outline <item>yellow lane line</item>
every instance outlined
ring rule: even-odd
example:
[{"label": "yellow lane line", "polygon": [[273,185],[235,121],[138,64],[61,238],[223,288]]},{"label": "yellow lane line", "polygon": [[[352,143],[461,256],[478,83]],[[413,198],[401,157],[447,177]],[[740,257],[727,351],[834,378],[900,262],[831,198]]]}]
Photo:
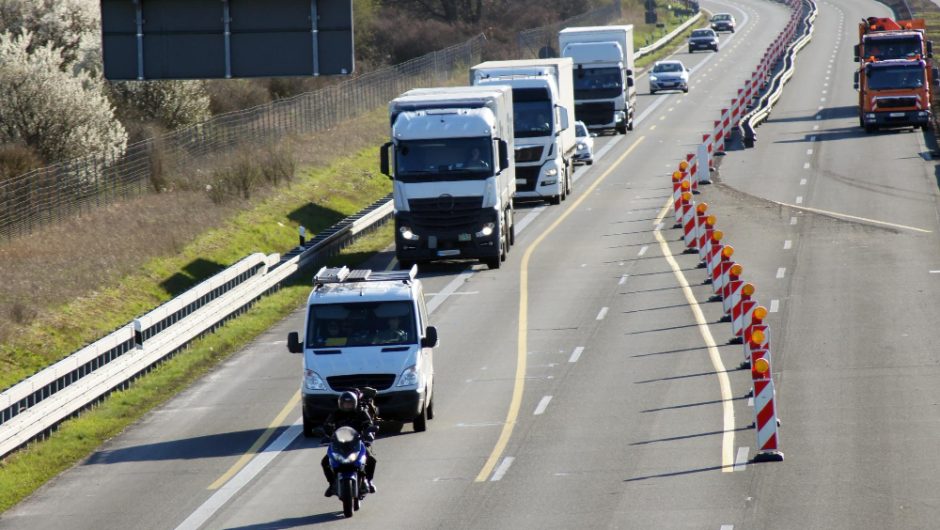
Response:
[{"label": "yellow lane line", "polygon": [[809,207],[794,205],[776,201],[770,201],[771,202],[783,206],[800,210],[841,218],[855,220],[867,223],[894,228],[913,231],[923,233],[932,233],[932,231],[920,228],[898,224],[845,214],[837,212],[822,210]]},{"label": "yellow lane line", "polygon": [[[686,278],[682,272],[660,230],[656,229],[654,233],[665,258],[671,267],[697,323],[701,335],[707,347],[714,370],[718,376],[723,412],[722,462],[721,466],[722,472],[734,472],[734,437],[735,421],[730,381],[719,352],[707,322]],[[654,223],[658,225],[668,212],[673,199],[669,199],[661,210]]]},{"label": "yellow lane line", "polygon": [[291,411],[300,401],[300,391],[298,390],[277,416],[266,430],[247,451],[231,468],[207,488],[210,490],[215,490],[220,488],[249,462],[267,442],[277,429],[282,426],[287,416]]},{"label": "yellow lane line", "polygon": [[569,206],[526,250],[521,261],[520,274],[520,287],[519,320],[517,346],[517,362],[513,392],[507,416],[497,443],[483,467],[477,476],[474,482],[482,482],[486,480],[499,460],[508,443],[517,420],[523,394],[525,382],[527,349],[528,268],[529,261],[536,248],[551,233],[581,204],[600,183],[606,179],[609,175],[644,140],[645,136],[641,136],[602,174],[584,191],[580,193],[580,197]]}]

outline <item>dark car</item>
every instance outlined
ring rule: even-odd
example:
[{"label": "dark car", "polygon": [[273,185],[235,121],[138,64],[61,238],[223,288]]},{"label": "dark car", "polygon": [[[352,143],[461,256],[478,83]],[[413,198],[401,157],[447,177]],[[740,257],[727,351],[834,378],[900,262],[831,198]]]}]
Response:
[{"label": "dark car", "polygon": [[717,32],[727,32],[734,33],[736,24],[733,15],[726,13],[717,13],[710,18],[711,28]]},{"label": "dark car", "polygon": [[718,52],[719,42],[717,34],[713,29],[697,29],[692,32],[688,41],[689,54],[697,50],[712,50]]}]

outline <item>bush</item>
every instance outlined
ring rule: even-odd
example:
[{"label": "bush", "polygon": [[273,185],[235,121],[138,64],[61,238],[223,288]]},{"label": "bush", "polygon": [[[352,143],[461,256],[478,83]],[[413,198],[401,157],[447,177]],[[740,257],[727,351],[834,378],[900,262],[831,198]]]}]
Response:
[{"label": "bush", "polygon": [[43,163],[40,157],[31,149],[27,146],[20,144],[9,144],[5,145],[0,145],[0,183],[10,179],[24,174],[34,169],[43,167]]},{"label": "bush", "polygon": [[126,120],[135,118],[141,121],[153,121],[170,130],[203,122],[209,118],[210,98],[203,81],[157,80],[149,81],[116,82],[111,84],[112,96]]},{"label": "bush", "polygon": [[206,89],[210,99],[209,108],[211,113],[215,115],[233,111],[241,110],[270,102],[271,98],[264,80],[228,79],[226,80],[210,80],[206,82]]}]

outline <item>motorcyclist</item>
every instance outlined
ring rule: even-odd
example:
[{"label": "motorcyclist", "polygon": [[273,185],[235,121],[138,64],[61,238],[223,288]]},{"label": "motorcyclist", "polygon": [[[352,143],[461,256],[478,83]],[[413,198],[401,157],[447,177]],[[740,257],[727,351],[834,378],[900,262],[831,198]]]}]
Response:
[{"label": "motorcyclist", "polygon": [[[366,445],[367,457],[365,470],[369,493],[375,493],[376,489],[373,480],[375,469],[377,463],[370,445],[374,439],[378,429],[373,419],[365,407],[360,407],[359,398],[356,392],[350,391],[345,391],[337,399],[337,409],[328,416],[324,423],[324,431],[327,436],[331,436],[336,429],[343,426],[350,426],[358,431]],[[335,476],[332,469],[327,454],[321,461],[321,466],[329,486],[324,494],[327,498],[335,494],[334,485]]]}]

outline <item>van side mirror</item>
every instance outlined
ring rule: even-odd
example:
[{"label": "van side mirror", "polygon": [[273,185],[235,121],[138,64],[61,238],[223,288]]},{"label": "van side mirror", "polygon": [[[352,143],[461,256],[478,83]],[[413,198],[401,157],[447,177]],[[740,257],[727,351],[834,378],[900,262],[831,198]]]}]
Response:
[{"label": "van side mirror", "polygon": [[509,159],[508,143],[504,140],[499,140],[499,154],[500,168],[508,168],[510,164]]},{"label": "van side mirror", "polygon": [[853,50],[854,56],[853,58],[855,62],[859,62],[860,60],[860,45],[857,44],[853,46]]},{"label": "van side mirror", "polygon": [[297,332],[289,332],[287,342],[288,351],[291,353],[302,353],[303,351],[302,344],[300,343],[299,336]]},{"label": "van side mirror", "polygon": [[425,337],[421,341],[421,347],[426,348],[435,348],[438,344],[438,335],[436,327],[432,326],[428,326],[426,329],[426,333]]},{"label": "van side mirror", "polygon": [[381,173],[391,178],[393,177],[390,173],[390,161],[389,150],[392,145],[392,142],[387,142],[381,147],[380,152],[380,169]]}]

